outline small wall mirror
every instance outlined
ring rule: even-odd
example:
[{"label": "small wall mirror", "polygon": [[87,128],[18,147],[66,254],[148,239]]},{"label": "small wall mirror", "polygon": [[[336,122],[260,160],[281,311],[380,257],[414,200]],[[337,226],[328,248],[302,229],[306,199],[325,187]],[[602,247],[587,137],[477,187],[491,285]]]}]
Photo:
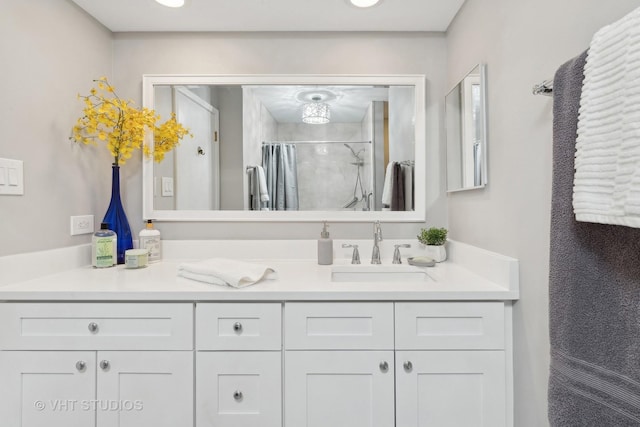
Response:
[{"label": "small wall mirror", "polygon": [[377,218],[399,221],[419,221],[424,219],[425,205],[424,76],[159,76],[143,76],[144,105],[153,108],[163,117],[175,113],[178,120],[191,130],[193,138],[188,137],[158,165],[144,159],[144,217],[161,220],[287,220],[310,221],[328,220],[367,221]]},{"label": "small wall mirror", "polygon": [[447,149],[447,187],[449,192],[482,188],[487,184],[487,163],[486,159],[487,143],[486,120],[486,87],[485,64],[478,64],[445,96],[446,137]]}]

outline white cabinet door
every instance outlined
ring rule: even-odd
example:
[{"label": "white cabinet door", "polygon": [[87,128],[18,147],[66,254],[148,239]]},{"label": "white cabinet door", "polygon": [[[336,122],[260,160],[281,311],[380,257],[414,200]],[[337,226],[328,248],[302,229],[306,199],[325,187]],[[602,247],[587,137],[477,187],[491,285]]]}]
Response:
[{"label": "white cabinet door", "polygon": [[193,353],[184,351],[149,352],[139,351],[102,351],[97,353],[98,400],[97,415],[98,427],[172,427],[193,425]]},{"label": "white cabinet door", "polygon": [[0,425],[26,427],[95,427],[95,414],[89,406],[95,399],[95,352],[84,352],[5,351],[0,353]]},{"label": "white cabinet door", "polygon": [[397,351],[396,356],[396,425],[404,427],[480,427],[505,427],[505,359],[503,351]]},{"label": "white cabinet door", "polygon": [[388,427],[394,425],[394,351],[287,351],[285,355],[285,427]]},{"label": "white cabinet door", "polygon": [[198,352],[196,356],[197,375],[196,384],[196,426],[201,427],[282,427],[282,367],[281,352]]}]

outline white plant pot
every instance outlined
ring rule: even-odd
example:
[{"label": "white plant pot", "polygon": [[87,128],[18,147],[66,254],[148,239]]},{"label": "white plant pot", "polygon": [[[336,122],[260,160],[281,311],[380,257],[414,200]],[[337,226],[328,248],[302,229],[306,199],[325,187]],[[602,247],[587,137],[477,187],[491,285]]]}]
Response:
[{"label": "white plant pot", "polygon": [[436,262],[442,262],[446,260],[447,256],[445,245],[434,246],[432,245],[422,245],[425,249],[425,255],[431,258]]}]

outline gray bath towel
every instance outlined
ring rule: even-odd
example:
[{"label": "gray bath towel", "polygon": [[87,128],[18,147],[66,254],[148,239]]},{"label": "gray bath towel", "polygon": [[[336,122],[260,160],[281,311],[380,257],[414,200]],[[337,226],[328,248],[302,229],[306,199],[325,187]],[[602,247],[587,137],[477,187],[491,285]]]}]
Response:
[{"label": "gray bath towel", "polygon": [[405,190],[404,175],[402,169],[401,163],[393,162],[393,170],[391,210],[394,211],[405,211]]},{"label": "gray bath towel", "polygon": [[554,79],[553,191],[552,196],[550,260],[550,323],[551,357],[549,389],[549,419],[552,426],[594,427],[640,426],[640,230],[619,226],[576,222],[572,211],[572,196],[575,148],[578,112],[586,53],[560,67]]}]

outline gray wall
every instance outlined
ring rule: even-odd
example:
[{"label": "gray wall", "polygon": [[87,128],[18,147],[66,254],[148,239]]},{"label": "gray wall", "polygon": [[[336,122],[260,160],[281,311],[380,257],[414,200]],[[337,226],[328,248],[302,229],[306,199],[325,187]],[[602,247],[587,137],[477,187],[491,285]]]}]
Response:
[{"label": "gray wall", "polygon": [[[162,196],[162,177],[174,179],[174,186],[175,182],[174,170],[175,166],[175,149],[165,154],[164,160],[159,163],[154,163],[154,208],[160,210],[168,210],[175,209],[175,193],[170,196]],[[169,86],[158,86],[154,91],[154,109],[164,120],[170,116],[173,110],[173,89]]]},{"label": "gray wall", "polygon": [[241,87],[225,87],[217,88],[219,101],[217,106],[220,112],[220,142],[219,146],[220,154],[220,206],[226,210],[242,210],[245,204],[244,195],[244,177],[246,173],[243,167],[243,96]]},{"label": "gray wall", "polygon": [[[444,153],[441,148],[442,102],[446,87],[446,55],[444,34],[418,33],[179,33],[121,33],[114,35],[115,51],[114,68],[115,82],[122,96],[141,101],[141,75],[155,73],[256,74],[265,73],[288,74],[425,74],[427,78],[427,116],[426,120],[428,153],[427,166],[427,215],[429,225],[446,225],[446,199],[444,195],[444,169],[437,166],[444,161]],[[165,239],[232,238],[242,239],[251,238],[316,238],[320,231],[319,224],[291,223],[276,223],[266,226],[260,223],[158,223]],[[137,229],[142,226],[141,171],[138,167],[126,180],[128,190],[124,200],[132,228]],[[335,224],[332,228],[333,238],[367,238],[371,236],[371,224]],[[413,238],[424,224],[399,224],[384,225],[385,237]]]},{"label": "gray wall", "polygon": [[0,256],[76,245],[90,242],[90,235],[70,237],[69,215],[95,214],[98,225],[109,204],[111,175],[111,159],[105,147],[78,146],[68,140],[72,127],[81,113],[83,103],[75,98],[78,93],[86,94],[93,85],[92,80],[104,75],[111,75],[113,59],[111,33],[88,16],[69,0],[2,0],[0,18],[0,56],[2,60],[0,91],[2,98],[0,105],[0,157],[24,161],[24,196],[0,196]]},{"label": "gray wall", "polygon": [[546,389],[547,385],[549,344],[548,329],[548,263],[552,135],[552,98],[531,95],[531,86],[553,76],[558,67],[587,48],[594,32],[640,5],[639,0],[622,0],[606,2],[598,0],[468,0],[447,33],[448,69],[448,84],[449,88],[478,62],[487,62],[488,78],[489,186],[483,190],[451,194],[449,198],[449,223],[452,238],[515,257],[520,260],[521,299],[515,306],[515,383],[516,427],[539,427],[547,424]]}]

